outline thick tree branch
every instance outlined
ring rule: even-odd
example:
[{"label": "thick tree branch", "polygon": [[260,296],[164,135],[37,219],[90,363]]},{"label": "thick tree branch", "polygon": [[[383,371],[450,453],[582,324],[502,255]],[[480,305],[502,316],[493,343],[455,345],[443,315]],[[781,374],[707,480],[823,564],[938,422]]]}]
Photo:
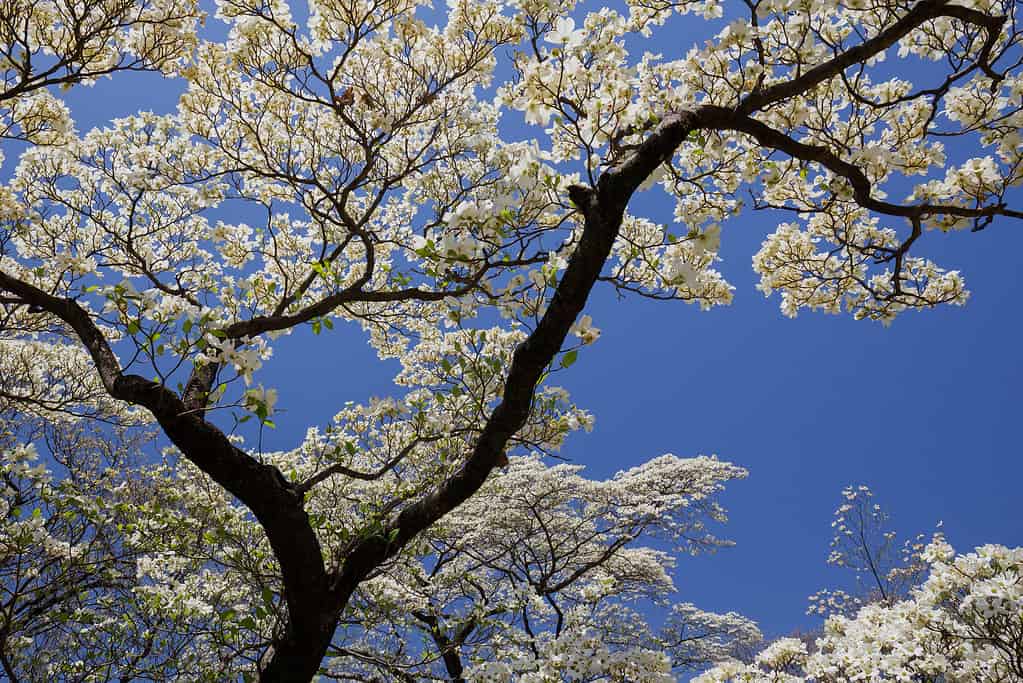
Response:
[{"label": "thick tree branch", "polygon": [[465,464],[433,492],[405,509],[387,526],[382,534],[360,540],[347,554],[332,583],[339,604],[344,604],[360,581],[383,562],[392,557],[414,537],[474,494],[502,459],[509,440],[526,422],[537,383],[561,347],[571,326],[583,308],[616,239],[628,200],[645,178],[660,164],[670,159],[674,150],[700,122],[703,109],[674,115],[663,121],[629,158],[603,175],[595,188],[576,186],[570,188],[570,198],[583,216],[584,228],[580,240],[556,289],[550,305],[533,332],[515,351],[505,384],[503,399],[492,413]]},{"label": "thick tree branch", "polygon": [[459,652],[460,642],[451,640],[442,628],[436,615],[419,610],[411,612],[414,617],[425,625],[443,661],[451,683],[465,683],[464,669]]},{"label": "thick tree branch", "polygon": [[333,633],[335,614],[324,616],[324,599],[327,593],[327,576],[319,543],[303,507],[303,496],[275,467],[260,463],[230,442],[226,435],[166,387],[136,375],[125,375],[106,339],[85,310],[74,300],[56,297],[0,271],[0,289],[12,293],[58,317],[73,329],[92,357],[106,389],[112,397],[145,407],[156,419],[168,437],[186,457],[250,509],[263,527],[280,565],[289,617],[289,630],[276,649],[285,653],[293,649],[308,649],[308,643],[322,644],[312,669],[297,667],[285,656],[276,659],[295,671],[296,678],[283,674],[278,680],[309,680],[316,670]]},{"label": "thick tree branch", "polygon": [[827,147],[805,144],[751,117],[737,114],[728,109],[707,107],[708,113],[706,119],[708,128],[741,132],[753,137],[757,142],[765,147],[782,151],[795,158],[818,163],[848,181],[853,191],[853,198],[859,205],[876,212],[911,219],[932,215],[949,215],[967,218],[986,218],[998,215],[1015,218],[1023,218],[1023,212],[1010,209],[1001,204],[975,208],[938,204],[923,203],[903,205],[888,202],[872,197],[872,184],[861,168],[842,159]]},{"label": "thick tree branch", "polygon": [[196,411],[198,417],[203,417],[220,365],[210,361],[209,363],[195,365],[182,393],[182,401],[188,410]]},{"label": "thick tree branch", "polygon": [[[841,53],[795,78],[781,82],[750,94],[739,104],[737,114],[750,114],[776,103],[805,93],[822,83],[842,73],[845,69],[868,60],[892,46],[927,21],[942,17],[952,17],[984,27],[988,33],[988,40],[981,50],[980,59],[985,61],[990,53],[1001,26],[1005,21],[1005,17],[994,17],[963,7],[948,4],[950,0],[922,0],[898,20],[873,37]],[[996,77],[988,66],[984,72]]]},{"label": "thick tree branch", "polygon": [[122,378],[122,370],[119,362],[105,338],[95,325],[86,311],[74,300],[55,297],[0,270],[0,289],[16,295],[24,302],[54,315],[72,328],[91,356],[104,386],[110,395],[116,398],[122,398],[115,395],[118,380]]}]

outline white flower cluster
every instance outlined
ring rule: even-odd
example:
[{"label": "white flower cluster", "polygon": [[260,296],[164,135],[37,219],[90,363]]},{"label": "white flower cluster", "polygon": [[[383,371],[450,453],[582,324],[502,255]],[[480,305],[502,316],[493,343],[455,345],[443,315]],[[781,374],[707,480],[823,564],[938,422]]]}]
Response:
[{"label": "white flower cluster", "polygon": [[662,653],[654,650],[635,648],[611,651],[600,636],[582,631],[566,630],[560,637],[543,642],[537,655],[526,654],[510,662],[489,662],[474,668],[471,673],[472,680],[490,683],[559,683],[563,681],[603,683],[674,683],[677,679],[671,673],[671,661]]},{"label": "white flower cluster", "polygon": [[957,555],[948,544],[940,540],[931,543],[922,554],[930,569],[925,581],[907,599],[888,604],[878,602],[866,605],[853,616],[830,616],[808,655],[804,642],[785,638],[762,652],[754,665],[730,663],[716,667],[695,680],[701,683],[762,683],[786,681],[805,681],[815,683],[837,683],[849,681],[886,681],[939,680],[993,683],[1023,678],[1023,549],[994,545],[981,546],[971,553]]}]

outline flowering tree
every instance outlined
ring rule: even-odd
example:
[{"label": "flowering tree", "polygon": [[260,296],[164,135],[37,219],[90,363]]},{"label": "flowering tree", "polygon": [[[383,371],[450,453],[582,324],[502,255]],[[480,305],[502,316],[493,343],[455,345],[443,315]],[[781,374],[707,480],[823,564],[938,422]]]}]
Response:
[{"label": "flowering tree", "polygon": [[[724,481],[746,475],[740,468],[712,459],[664,456],[602,482],[579,477],[579,467],[546,467],[535,457],[511,459],[507,475],[489,480],[473,498],[429,530],[357,589],[329,646],[322,676],[336,680],[561,680],[562,676],[628,681],[672,681],[671,670],[704,666],[759,643],[759,630],[741,615],[706,613],[687,603],[675,604],[660,634],[650,628],[642,614],[671,597],[673,554],[641,544],[643,539],[661,539],[677,552],[709,551],[724,543],[707,532],[704,520],[723,520],[723,511],[713,500]],[[261,655],[287,621],[274,595],[281,587],[272,553],[256,521],[195,468],[112,461],[81,439],[67,442],[75,457],[93,453],[88,462],[75,462],[75,476],[56,481],[31,446],[6,446],[0,472],[7,485],[0,500],[7,520],[0,534],[0,588],[2,595],[0,661],[9,680],[217,680],[252,676]],[[322,523],[317,528],[340,527],[336,498],[311,513],[334,518],[336,524]],[[371,500],[373,491],[357,486],[334,494]],[[350,526],[363,521],[354,510],[342,518]],[[294,460],[295,454],[274,454],[277,461]]]},{"label": "flowering tree", "polygon": [[823,683],[864,680],[975,681],[985,683],[1023,679],[1023,549],[992,545],[982,546],[971,553],[959,555],[945,542],[939,539],[929,545],[921,556],[928,566],[926,581],[907,598],[887,604],[879,601],[865,606],[853,617],[834,615],[826,621],[824,633],[810,654],[805,643],[795,638],[780,639],[764,650],[752,665],[728,661],[693,679],[698,683],[776,683],[809,681]]},{"label": "flowering tree", "polygon": [[[855,584],[848,589],[824,589],[811,596],[808,613],[826,616],[833,614],[853,615],[865,604],[880,602],[890,605],[909,596],[911,590],[925,579],[928,566],[921,555],[929,541],[922,533],[899,544],[897,531],[889,527],[890,517],[880,504],[873,502],[873,492],[865,485],[845,487],[842,492],[843,501],[835,511],[832,526],[834,530],[828,564],[855,573]],[[939,533],[931,540],[940,539]]]},{"label": "flowering tree", "polygon": [[344,681],[377,674],[384,679],[431,680],[675,680],[669,672],[720,660],[761,638],[756,626],[738,615],[706,613],[688,604],[677,604],[662,634],[651,631],[637,606],[664,601],[674,590],[669,574],[675,557],[665,551],[634,545],[638,538],[660,538],[679,554],[711,550],[723,543],[704,530],[704,518],[722,520],[722,512],[711,496],[725,480],[746,474],[736,467],[707,458],[685,459],[663,456],[601,483],[578,476],[579,466],[546,467],[536,458],[513,458],[505,475],[488,481],[476,495],[422,535],[420,551],[406,555],[359,591],[356,610],[363,610],[332,644],[329,672]]},{"label": "flowering tree", "polygon": [[843,503],[836,509],[829,564],[857,572],[857,586],[852,592],[824,590],[812,596],[810,612],[827,616],[823,629],[810,637],[784,637],[773,641],[747,662],[725,655],[721,662],[693,680],[697,683],[835,683],[858,680],[976,681],[986,683],[1014,680],[1023,676],[1023,581],[1023,549],[988,544],[971,553],[958,556],[939,531],[928,542],[920,535],[897,546],[895,532],[887,527],[889,517],[876,502],[869,487],[861,485],[842,489]]},{"label": "flowering tree", "polygon": [[[97,418],[120,428],[151,421],[174,447],[165,469],[136,463],[67,469],[70,489],[54,486],[32,467],[24,430],[4,448],[15,481],[6,513],[31,533],[77,548],[83,538],[112,539],[70,553],[87,564],[138,569],[104,578],[113,591],[133,581],[130,606],[151,616],[119,620],[147,625],[119,661],[149,672],[172,666],[190,676],[215,678],[242,661],[266,681],[307,681],[335,655],[390,674],[427,654],[474,656],[475,629],[500,630],[508,669],[543,674],[538,660],[559,655],[559,634],[596,625],[606,591],[663,592],[663,558],[614,552],[593,567],[588,559],[648,531],[678,534],[687,548],[696,519],[678,513],[676,496],[702,497],[736,472],[713,460],[686,461],[694,488],[672,490],[676,461],[657,460],[619,482],[633,519],[573,492],[578,522],[598,535],[525,570],[511,554],[487,558],[444,535],[460,508],[500,470],[541,483],[543,468],[510,464],[509,454],[551,452],[591,418],[550,380],[600,335],[582,309],[598,281],[636,295],[712,306],[729,302],[732,289],[714,269],[722,222],[744,208],[739,191],[750,190],[753,206],[789,212],[753,260],[764,292],[780,291],[783,310],[820,309],[888,322],[904,310],[966,301],[964,279],[915,253],[925,230],[983,229],[999,218],[1023,218],[1007,201],[1022,175],[1020,34],[1013,0],[749,1],[728,9],[730,22],[713,40],[682,55],[633,57],[625,47],[672,26],[678,13],[715,19],[726,11],[717,0],[630,1],[624,10],[576,8],[574,2],[455,0],[438,26],[431,29],[417,0],[314,0],[300,22],[284,1],[219,0],[216,14],[231,27],[225,42],[200,37],[196,5],[188,0],[74,2],[37,0],[0,7],[2,135],[25,149],[0,195],[0,395],[16,412],[75,429]],[[267,423],[275,409],[276,391],[256,381],[276,337],[304,325],[318,332],[342,323],[359,323],[380,355],[399,359],[404,396],[344,407],[333,424],[286,453],[262,454],[224,431],[232,408]],[[80,135],[55,90],[132,68],[158,70],[184,80],[175,114],[140,113]],[[360,636],[394,621],[383,595],[391,581],[404,596],[450,545],[465,573],[505,572],[480,595],[457,582],[393,626],[422,632],[422,649],[363,651]],[[634,193],[654,184],[675,200],[675,228],[629,212]],[[527,585],[551,609],[538,617],[554,635],[529,634],[533,605],[508,622],[488,604],[516,605]],[[127,490],[140,518],[122,521],[82,497]],[[534,142],[504,141],[498,118],[511,109],[545,134]],[[66,676],[107,676],[115,658],[97,656],[69,663]],[[684,662],[686,640],[668,635],[651,671]],[[629,651],[642,629],[623,616],[607,658]],[[888,58],[930,65],[923,84],[892,76]],[[982,149],[981,156],[950,163],[942,141],[959,136]],[[675,617],[713,634],[724,628],[681,607]],[[96,643],[121,642],[114,621],[96,619]],[[17,640],[20,648],[62,632],[50,625]],[[92,608],[66,603],[74,619]],[[12,606],[32,597],[19,588]]]}]

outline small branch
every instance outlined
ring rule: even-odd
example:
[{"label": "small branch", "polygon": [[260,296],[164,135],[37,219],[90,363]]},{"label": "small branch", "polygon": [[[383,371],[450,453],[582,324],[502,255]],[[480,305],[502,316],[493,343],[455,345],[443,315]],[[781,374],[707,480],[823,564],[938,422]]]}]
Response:
[{"label": "small branch", "polygon": [[410,454],[414,448],[420,444],[434,442],[446,437],[440,435],[429,437],[420,437],[407,444],[398,454],[379,469],[372,472],[364,472],[352,469],[339,463],[333,465],[310,477],[296,487],[296,491],[303,495],[318,484],[336,474],[341,474],[352,478],[369,481],[378,479],[390,471]]}]

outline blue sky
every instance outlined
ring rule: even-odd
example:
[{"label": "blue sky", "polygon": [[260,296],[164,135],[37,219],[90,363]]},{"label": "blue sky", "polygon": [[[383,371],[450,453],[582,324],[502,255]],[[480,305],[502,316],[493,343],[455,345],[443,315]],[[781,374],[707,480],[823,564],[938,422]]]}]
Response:
[{"label": "blue sky", "polygon": [[[1023,545],[1020,389],[1023,384],[1023,283],[1017,264],[1023,251],[1023,226],[1004,220],[977,234],[926,234],[915,250],[944,266],[961,270],[973,294],[967,306],[905,314],[891,326],[808,312],[791,321],[779,314],[777,297],[767,300],[756,290],[750,259],[780,218],[767,212],[750,212],[724,225],[720,269],[736,288],[734,305],[705,313],[690,305],[617,298],[612,289],[598,289],[587,308],[604,335],[557,379],[598,419],[593,433],[571,438],[562,455],[586,465],[591,476],[606,476],[668,451],[681,456],[713,453],[750,469],[748,480],[732,484],[724,497],[732,521],[720,532],[737,544],[713,556],[680,560],[678,571],[679,598],[711,610],[736,610],[756,619],[770,636],[817,624],[804,614],[808,594],[843,580],[841,573],[826,566],[831,517],[843,485],[868,483],[904,536],[931,531],[940,519],[951,542],[962,551],[986,542]],[[315,338],[306,329],[281,340],[257,381],[280,388],[282,412],[277,429],[265,435],[268,448],[293,446],[310,425],[325,424],[344,402],[397,392],[390,381],[395,365],[380,362],[353,324]],[[127,75],[73,92],[69,98],[81,130],[139,109],[171,111],[176,100],[177,85],[151,76]],[[656,218],[670,208],[654,192],[636,195],[631,212]],[[679,43],[675,33],[660,46],[668,58]],[[510,124],[516,137],[542,133]]]}]

